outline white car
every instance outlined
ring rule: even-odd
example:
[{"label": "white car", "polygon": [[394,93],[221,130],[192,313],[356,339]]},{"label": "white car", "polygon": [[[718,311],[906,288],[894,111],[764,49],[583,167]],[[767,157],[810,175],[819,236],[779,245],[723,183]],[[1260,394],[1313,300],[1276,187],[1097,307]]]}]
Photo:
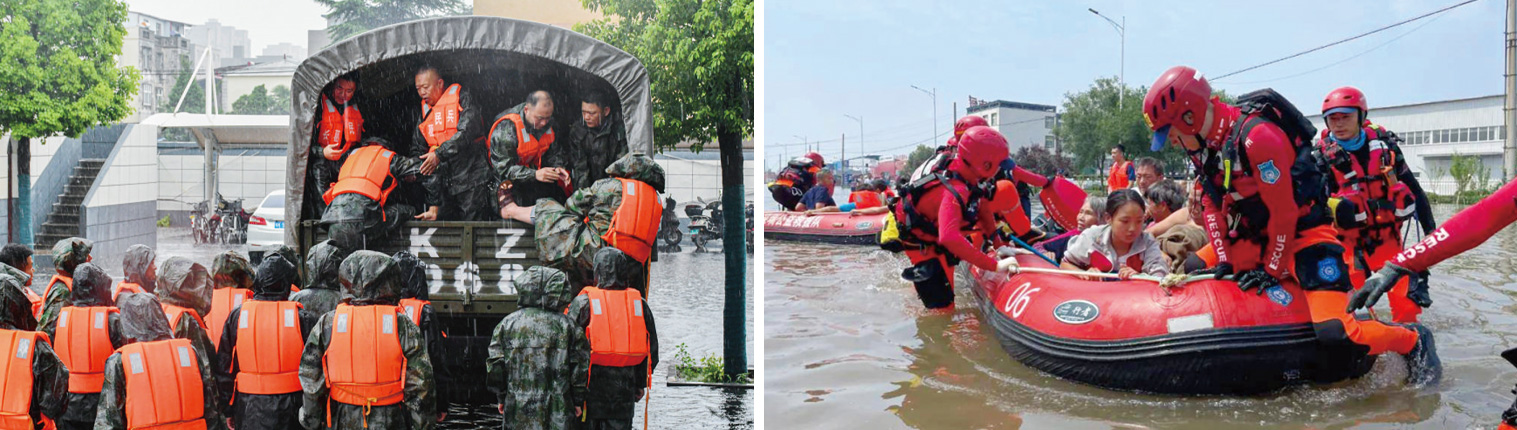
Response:
[{"label": "white car", "polygon": [[247,241],[249,257],[255,265],[260,261],[265,252],[272,251],[277,247],[285,244],[284,225],[285,190],[276,190],[268,194],[253,212],[249,220]]}]

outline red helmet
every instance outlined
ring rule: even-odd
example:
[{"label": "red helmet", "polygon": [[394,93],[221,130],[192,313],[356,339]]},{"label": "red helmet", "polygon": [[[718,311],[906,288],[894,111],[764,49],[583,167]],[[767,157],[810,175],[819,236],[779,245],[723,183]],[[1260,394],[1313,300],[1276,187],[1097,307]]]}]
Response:
[{"label": "red helmet", "polygon": [[813,161],[817,167],[821,167],[826,166],[823,157],[818,153],[814,152],[810,152],[803,156]]},{"label": "red helmet", "polygon": [[960,118],[955,122],[954,129],[954,137],[960,136],[969,128],[977,126],[988,126],[988,122],[982,117],[974,115],[967,115]]},{"label": "red helmet", "polygon": [[950,168],[967,179],[977,182],[984,179],[993,177],[999,168],[1001,161],[1008,158],[1009,152],[1007,141],[999,131],[986,126],[977,126],[967,129],[958,140],[957,155]]},{"label": "red helmet", "polygon": [[1322,110],[1324,117],[1330,113],[1345,112],[1353,112],[1356,108],[1358,113],[1367,114],[1368,109],[1366,99],[1363,92],[1353,87],[1346,86],[1334,90],[1327,95],[1323,101]]},{"label": "red helmet", "polygon": [[[1173,130],[1185,134],[1200,134],[1203,120],[1211,95],[1211,88],[1203,75],[1194,69],[1186,66],[1175,66],[1164,72],[1150,88],[1144,99],[1143,110],[1144,118],[1150,129],[1154,131],[1151,150],[1156,151],[1161,150],[1167,141],[1169,132]],[[1181,119],[1185,113],[1192,113],[1194,123],[1188,125]]]}]

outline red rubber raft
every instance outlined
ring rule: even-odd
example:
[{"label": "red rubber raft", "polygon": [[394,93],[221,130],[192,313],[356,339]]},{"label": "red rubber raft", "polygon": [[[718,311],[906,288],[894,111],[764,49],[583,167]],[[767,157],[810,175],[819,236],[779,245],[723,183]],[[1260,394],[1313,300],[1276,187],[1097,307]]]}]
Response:
[{"label": "red rubber raft", "polygon": [[[1276,286],[1261,294],[1240,291],[1235,282],[1210,280],[1192,282],[1166,290],[1153,281],[1089,281],[1062,274],[988,272],[970,267],[967,273],[983,314],[1004,349],[1020,362],[1058,377],[1110,389],[1169,394],[1214,395],[1247,395],[1265,393],[1302,383],[1329,383],[1362,376],[1372,367],[1375,357],[1343,352],[1318,342],[1301,289]],[[1030,255],[1018,256],[1020,266],[1052,268],[1047,262]]]},{"label": "red rubber raft", "polygon": [[878,244],[878,238],[887,214],[865,215],[853,216],[845,212],[824,213],[808,216],[803,212],[775,211],[765,211],[764,216],[764,237],[768,239],[849,244]]}]

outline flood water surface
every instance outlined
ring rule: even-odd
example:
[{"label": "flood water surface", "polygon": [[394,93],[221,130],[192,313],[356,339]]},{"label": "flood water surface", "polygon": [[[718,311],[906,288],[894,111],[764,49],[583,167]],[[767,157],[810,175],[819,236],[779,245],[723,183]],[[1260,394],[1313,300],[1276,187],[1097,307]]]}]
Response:
[{"label": "flood water surface", "polygon": [[[1219,429],[1224,428],[1495,428],[1502,411],[1512,404],[1517,371],[1497,355],[1517,341],[1517,232],[1509,228],[1479,247],[1434,269],[1431,286],[1435,304],[1420,317],[1435,333],[1445,375],[1436,387],[1415,389],[1404,386],[1405,363],[1397,354],[1384,355],[1366,377],[1327,386],[1297,386],[1274,394],[1250,397],[1185,397],[1118,392],[1062,380],[1022,365],[1008,356],[981,317],[974,294],[961,284],[953,313],[924,311],[911,285],[897,276],[908,265],[904,257],[870,247],[766,242],[765,335],[766,425],[778,428],[994,428],[998,429],[1093,428]],[[1457,207],[1435,207],[1439,220],[1448,218]],[[1379,315],[1389,316],[1386,300],[1381,300]]]}]

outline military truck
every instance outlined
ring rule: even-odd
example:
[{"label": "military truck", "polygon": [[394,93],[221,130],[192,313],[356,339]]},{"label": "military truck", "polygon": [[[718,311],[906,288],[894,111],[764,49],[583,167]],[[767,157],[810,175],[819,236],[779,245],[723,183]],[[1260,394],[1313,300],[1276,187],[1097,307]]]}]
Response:
[{"label": "military truck", "polygon": [[[376,29],[337,43],[306,59],[295,72],[291,89],[293,105],[285,211],[286,243],[294,244],[302,255],[326,237],[310,167],[322,91],[338,77],[356,71],[360,77],[354,99],[364,118],[365,137],[380,136],[403,148],[411,145],[413,133],[422,117],[420,99],[414,86],[414,74],[423,64],[436,68],[449,84],[457,83],[472,94],[487,128],[497,114],[524,101],[531,91],[546,90],[554,94],[555,110],[551,124],[558,139],[555,145],[566,144],[570,128],[580,117],[580,99],[591,90],[606,95],[612,108],[611,124],[625,129],[631,151],[654,152],[649,77],[638,59],[614,47],[574,31],[533,22],[494,17],[449,17],[408,22]],[[429,266],[430,298],[438,314],[449,350],[447,366],[458,382],[481,381],[489,336],[500,319],[516,309],[515,275],[539,263],[531,225],[509,220],[482,222],[408,220],[400,230],[371,248],[388,254],[407,249]],[[389,200],[421,206],[423,193],[419,182],[402,184]],[[480,395],[479,384],[439,382],[439,386]],[[398,151],[400,156],[421,156]]]}]

